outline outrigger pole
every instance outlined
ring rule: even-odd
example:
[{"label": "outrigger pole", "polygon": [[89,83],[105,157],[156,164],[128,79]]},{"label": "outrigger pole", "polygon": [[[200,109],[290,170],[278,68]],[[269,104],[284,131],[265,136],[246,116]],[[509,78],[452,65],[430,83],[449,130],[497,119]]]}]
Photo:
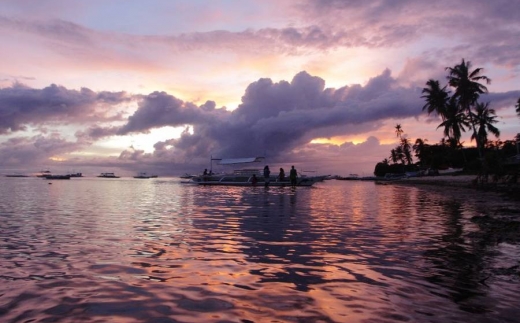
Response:
[{"label": "outrigger pole", "polygon": [[212,173],[212,163],[214,160],[216,161],[220,161],[223,159],[219,158],[213,158],[211,154],[210,159],[210,173]]}]

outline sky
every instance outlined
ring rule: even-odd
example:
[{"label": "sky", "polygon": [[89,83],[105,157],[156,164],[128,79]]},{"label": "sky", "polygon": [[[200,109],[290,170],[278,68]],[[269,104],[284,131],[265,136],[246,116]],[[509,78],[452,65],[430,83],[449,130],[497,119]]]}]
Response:
[{"label": "sky", "polygon": [[[512,140],[520,130],[520,119],[513,108],[520,95],[520,0],[462,0],[458,1],[392,0],[192,0],[102,0],[2,0],[0,7],[0,174],[32,173],[47,169],[55,173],[75,171],[94,176],[107,171],[127,177],[142,171],[163,176],[197,173],[210,166],[210,158],[237,158],[263,156],[272,169],[294,165],[300,171],[338,175],[358,174],[372,175],[376,163],[388,157],[398,142],[394,127],[400,123],[406,137],[413,141],[420,137],[433,145],[444,137],[438,116],[425,114],[421,91],[430,78],[446,86],[446,67],[453,67],[464,59],[492,80],[481,99],[496,111],[501,140]],[[465,146],[474,145],[467,132],[462,139]]]}]

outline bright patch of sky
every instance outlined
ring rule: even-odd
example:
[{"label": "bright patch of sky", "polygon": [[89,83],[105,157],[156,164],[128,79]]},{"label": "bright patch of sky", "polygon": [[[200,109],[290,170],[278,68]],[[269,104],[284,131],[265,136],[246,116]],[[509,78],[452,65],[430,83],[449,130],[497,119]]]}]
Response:
[{"label": "bright patch of sky", "polygon": [[161,128],[151,129],[148,134],[135,134],[124,136],[114,136],[101,140],[94,145],[92,149],[95,150],[98,146],[113,156],[114,152],[117,156],[121,152],[121,148],[126,149],[131,149],[131,147],[136,150],[142,150],[146,153],[153,153],[154,149],[154,144],[160,141],[166,141],[166,140],[179,138],[185,127],[163,127]]}]

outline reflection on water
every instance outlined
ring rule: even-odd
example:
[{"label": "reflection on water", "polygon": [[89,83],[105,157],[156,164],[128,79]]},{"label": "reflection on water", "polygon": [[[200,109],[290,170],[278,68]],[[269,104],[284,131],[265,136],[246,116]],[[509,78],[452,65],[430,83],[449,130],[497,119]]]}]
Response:
[{"label": "reflection on water", "polygon": [[[497,268],[508,269],[519,265],[520,248],[516,245],[491,243],[473,234],[480,229],[469,219],[488,212],[486,201],[495,197],[462,192],[446,195],[431,189],[376,185],[372,182],[328,181],[311,188],[255,187],[203,187],[180,184],[176,179],[156,179],[147,181],[128,179],[109,180],[88,178],[52,182],[31,178],[7,178],[1,180],[0,229],[0,319],[7,322],[516,322],[520,313],[518,297],[520,282],[518,275],[497,275]],[[509,208],[520,208],[512,203]]]}]

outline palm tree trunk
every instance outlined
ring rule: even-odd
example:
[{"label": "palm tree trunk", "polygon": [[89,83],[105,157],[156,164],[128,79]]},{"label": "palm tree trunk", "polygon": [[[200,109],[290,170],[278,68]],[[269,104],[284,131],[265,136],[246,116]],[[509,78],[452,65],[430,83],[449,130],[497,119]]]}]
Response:
[{"label": "palm tree trunk", "polygon": [[482,162],[482,153],[481,148],[480,141],[477,134],[475,124],[475,119],[474,121],[473,115],[471,111],[470,105],[468,105],[467,104],[466,109],[468,112],[474,135],[476,143],[480,161]]}]

